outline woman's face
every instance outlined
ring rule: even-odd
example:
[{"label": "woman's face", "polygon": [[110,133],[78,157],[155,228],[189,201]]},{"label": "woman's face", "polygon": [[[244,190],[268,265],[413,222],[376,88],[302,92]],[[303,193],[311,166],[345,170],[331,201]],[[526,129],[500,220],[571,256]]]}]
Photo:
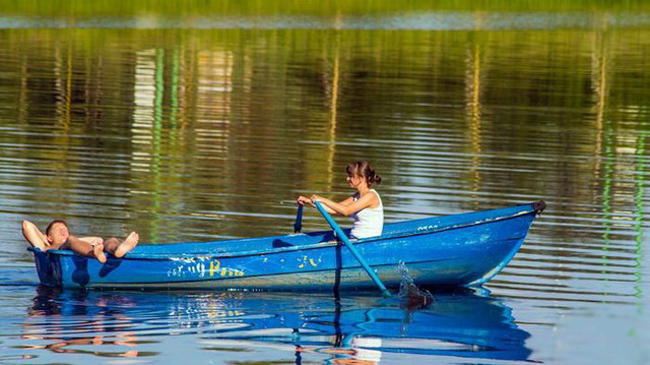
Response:
[{"label": "woman's face", "polygon": [[352,175],[348,175],[347,180],[349,184],[352,188],[357,188],[361,182],[363,178],[354,174],[350,174]]}]

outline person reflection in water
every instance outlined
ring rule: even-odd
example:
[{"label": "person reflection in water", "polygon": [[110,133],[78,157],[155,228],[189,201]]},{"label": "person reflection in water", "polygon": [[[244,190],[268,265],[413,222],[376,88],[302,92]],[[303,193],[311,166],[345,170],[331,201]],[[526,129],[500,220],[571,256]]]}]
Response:
[{"label": "person reflection in water", "polygon": [[[135,349],[139,344],[137,333],[132,330],[136,325],[133,319],[120,311],[126,307],[134,307],[134,303],[128,300],[128,296],[110,295],[92,296],[88,298],[89,292],[76,292],[68,296],[62,295],[59,289],[39,286],[36,290],[38,294],[34,299],[34,306],[28,310],[28,317],[20,324],[23,328],[22,339],[27,340],[23,348],[27,350],[48,350],[58,354],[96,355],[102,358],[113,357],[134,357],[139,356],[139,351]],[[70,321],[70,315],[83,319],[84,326],[80,326],[76,321]],[[93,346],[94,351],[82,350],[81,346]]]},{"label": "person reflection in water", "polygon": [[378,175],[367,161],[357,161],[346,166],[347,177],[347,181],[351,187],[357,190],[357,192],[343,201],[337,203],[329,199],[314,195],[309,198],[301,196],[296,200],[298,204],[303,205],[306,203],[313,205],[315,201],[320,202],[328,213],[350,216],[354,219],[354,225],[351,231],[351,238],[364,238],[382,235],[384,218],[383,211],[383,205],[380,197],[376,190],[371,189],[372,185],[381,183],[382,178]]},{"label": "person reflection in water", "polygon": [[54,249],[66,250],[71,250],[78,254],[96,259],[103,264],[108,260],[105,253],[109,253],[117,258],[121,258],[138,245],[139,235],[135,232],[131,232],[123,242],[114,237],[104,240],[100,237],[85,237],[79,238],[70,234],[68,224],[63,220],[53,220],[47,227],[44,235],[34,223],[26,220],[22,222],[22,233],[29,244],[43,251]]}]

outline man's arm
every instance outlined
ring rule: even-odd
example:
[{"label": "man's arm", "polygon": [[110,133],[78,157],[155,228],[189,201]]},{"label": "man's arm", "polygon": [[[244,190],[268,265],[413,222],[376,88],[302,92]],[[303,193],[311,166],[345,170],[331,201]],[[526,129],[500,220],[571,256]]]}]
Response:
[{"label": "man's arm", "polygon": [[38,228],[35,224],[29,221],[25,220],[22,223],[22,231],[23,235],[28,242],[34,247],[38,248],[43,251],[45,251],[51,246],[45,235]]}]

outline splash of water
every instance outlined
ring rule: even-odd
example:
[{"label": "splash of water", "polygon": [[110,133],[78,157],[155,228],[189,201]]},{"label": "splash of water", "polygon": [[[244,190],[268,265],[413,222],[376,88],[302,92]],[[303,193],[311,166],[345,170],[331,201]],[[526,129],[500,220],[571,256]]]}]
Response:
[{"label": "splash of water", "polygon": [[402,275],[402,279],[400,283],[400,289],[397,297],[405,301],[408,307],[415,307],[426,306],[434,302],[435,300],[434,296],[428,291],[417,287],[413,279],[409,274],[408,269],[404,262],[400,261],[398,264],[398,269]]}]

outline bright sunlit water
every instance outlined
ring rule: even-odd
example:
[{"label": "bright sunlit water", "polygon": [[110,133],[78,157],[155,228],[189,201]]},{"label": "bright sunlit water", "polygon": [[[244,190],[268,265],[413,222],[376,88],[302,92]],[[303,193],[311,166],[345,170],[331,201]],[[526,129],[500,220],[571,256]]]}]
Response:
[{"label": "bright sunlit water", "polygon": [[[571,364],[650,364],[649,242],[650,9],[607,8],[513,9],[418,8],[398,9],[379,0],[381,11],[365,13],[343,7],[338,13],[312,3],[305,13],[263,5],[212,12],[198,4],[196,10],[119,8],[112,14],[101,1],[93,13],[83,13],[84,4],[58,11],[54,6],[7,6],[0,17],[0,271],[0,363],[131,363],[302,364],[491,364],[535,362]],[[113,292],[59,291],[41,287],[19,228],[25,218],[43,227],[53,218],[65,218],[75,233],[121,237],[137,229],[143,242],[159,244],[292,233],[296,196],[313,193],[341,198],[349,194],[344,167],[357,158],[371,161],[385,181],[379,186],[389,222],[546,200],[549,208],[535,221],[524,246],[505,270],[482,288],[435,293],[435,302],[425,308],[375,293],[343,293],[340,298],[327,293]],[[304,231],[327,229],[327,225],[314,210],[305,211]]]}]

